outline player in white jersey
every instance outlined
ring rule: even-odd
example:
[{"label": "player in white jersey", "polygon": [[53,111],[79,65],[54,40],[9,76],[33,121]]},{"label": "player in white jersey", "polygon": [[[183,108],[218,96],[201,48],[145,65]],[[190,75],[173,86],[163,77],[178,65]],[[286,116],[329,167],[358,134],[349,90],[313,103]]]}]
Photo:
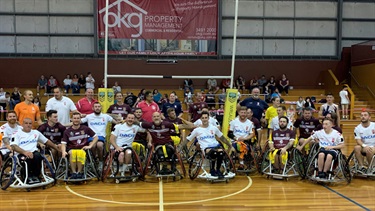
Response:
[{"label": "player in white jersey", "polygon": [[54,91],[54,97],[49,99],[46,104],[46,113],[50,110],[54,110],[58,111],[58,122],[62,124],[62,125],[66,125],[70,123],[70,112],[78,112],[76,107],[74,103],[70,98],[63,96],[63,92],[61,88],[60,87],[56,87],[53,91]]},{"label": "player in white jersey", "polygon": [[338,154],[338,150],[344,147],[344,141],[342,135],[336,130],[332,129],[333,124],[333,120],[329,118],[323,119],[323,129],[315,132],[309,138],[304,141],[302,145],[296,148],[301,151],[305,145],[309,142],[313,140],[317,140],[320,147],[320,151],[318,155],[318,176],[321,180],[327,177],[327,172],[330,168],[332,160],[336,158]]},{"label": "player in white jersey", "polygon": [[42,157],[37,148],[37,142],[40,142],[58,151],[60,150],[57,147],[53,142],[49,140],[37,130],[31,130],[33,122],[30,118],[25,118],[23,122],[23,129],[17,132],[12,139],[10,145],[13,151],[15,151],[18,156],[20,160],[25,160],[28,166],[29,174],[28,183],[36,183],[40,182],[39,177],[41,173],[41,169]]},{"label": "player in white jersey", "polygon": [[[229,148],[229,150],[232,150],[232,145],[226,139],[221,131],[217,127],[210,125],[208,121],[209,119],[209,113],[204,111],[201,116],[202,124],[201,126],[193,130],[193,131],[187,138],[187,140],[190,141],[197,139],[200,146],[204,153],[211,158],[210,172],[211,176],[216,176],[223,179],[223,175],[220,169],[224,156],[223,149],[220,144],[216,139],[217,136],[221,142],[225,143]],[[181,147],[184,147],[188,141],[181,144]],[[215,168],[215,162],[216,164],[216,171]]]},{"label": "player in white jersey", "polygon": [[243,170],[245,169],[244,164],[244,158],[245,154],[247,154],[250,149],[249,145],[250,141],[254,136],[255,134],[254,127],[253,123],[249,120],[247,118],[247,107],[243,106],[238,110],[238,117],[236,118],[230,122],[230,126],[228,134],[228,137],[231,138],[232,144],[232,145],[236,150],[239,154],[239,160],[240,166],[239,164],[238,170]]},{"label": "player in white jersey", "polygon": [[[117,121],[107,114],[104,114],[101,112],[102,108],[101,104],[99,102],[95,102],[93,105],[93,109],[94,113],[92,113],[81,119],[81,123],[88,123],[88,127],[95,132],[98,137],[98,142],[92,147],[92,151],[95,156],[97,151],[99,160],[99,164],[98,168],[101,172],[101,170],[103,166],[103,160],[104,144],[106,140],[106,130],[108,123],[117,124]],[[93,138],[90,138],[89,141],[92,141]]]},{"label": "player in white jersey", "polygon": [[[210,116],[209,117],[209,125],[215,126],[216,127],[220,130],[220,125],[218,121],[214,118]],[[202,125],[202,121],[203,120],[199,119],[197,120],[193,123],[194,125],[194,126],[198,127]],[[203,108],[202,111],[208,112],[210,111],[206,108]]]},{"label": "player in white jersey", "polygon": [[112,145],[111,148],[114,148],[119,155],[118,154],[118,159],[120,166],[120,170],[121,176],[122,176],[126,175],[124,173],[128,164],[130,164],[131,160],[132,151],[129,149],[125,151],[124,152],[124,147],[131,147],[137,133],[140,132],[147,132],[138,126],[133,124],[135,118],[134,114],[130,113],[129,113],[126,118],[124,124],[120,124],[116,125],[114,130],[111,134],[110,141]]},{"label": "player in white jersey", "polygon": [[16,111],[9,111],[7,114],[7,123],[6,123],[0,127],[0,132],[2,136],[2,140],[0,150],[0,161],[1,159],[5,161],[9,156],[11,151],[10,142],[11,141],[13,136],[20,130],[22,130],[22,126],[18,125],[17,122],[17,116],[15,112]]},{"label": "player in white jersey", "polygon": [[365,111],[361,112],[361,123],[354,129],[355,139],[357,141],[357,145],[354,148],[354,152],[359,164],[359,171],[363,173],[367,172],[367,170],[365,166],[364,165],[364,160],[362,155],[365,155],[369,164],[371,163],[372,158],[375,154],[375,123],[370,121],[371,117],[369,112],[368,111]]}]

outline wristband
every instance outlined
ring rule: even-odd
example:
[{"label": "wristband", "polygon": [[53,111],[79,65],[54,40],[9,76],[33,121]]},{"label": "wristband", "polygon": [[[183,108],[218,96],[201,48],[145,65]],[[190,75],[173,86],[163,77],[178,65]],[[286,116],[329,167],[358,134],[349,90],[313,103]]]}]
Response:
[{"label": "wristband", "polygon": [[361,148],[364,148],[368,146],[365,144],[360,145],[363,147]]}]

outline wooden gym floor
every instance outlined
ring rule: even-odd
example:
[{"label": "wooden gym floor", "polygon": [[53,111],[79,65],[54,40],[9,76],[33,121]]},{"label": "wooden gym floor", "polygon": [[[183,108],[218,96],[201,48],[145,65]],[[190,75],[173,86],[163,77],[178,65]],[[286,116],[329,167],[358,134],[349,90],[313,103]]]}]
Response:
[{"label": "wooden gym floor", "polygon": [[[30,193],[22,190],[9,189],[5,191],[0,191],[0,210],[88,210],[199,210],[211,211],[248,210],[305,210],[309,209],[320,210],[375,210],[375,179],[354,178],[350,184],[340,184],[328,186],[319,185],[306,180],[301,180],[293,177],[289,181],[269,179],[259,174],[249,175],[238,175],[228,183],[211,183],[197,179],[192,181],[188,178],[177,181],[147,182],[141,181],[116,184],[93,181],[80,185],[59,183],[55,186],[45,189],[32,189]],[[346,147],[343,154],[349,155],[354,145],[354,141],[351,133],[346,139]]]}]

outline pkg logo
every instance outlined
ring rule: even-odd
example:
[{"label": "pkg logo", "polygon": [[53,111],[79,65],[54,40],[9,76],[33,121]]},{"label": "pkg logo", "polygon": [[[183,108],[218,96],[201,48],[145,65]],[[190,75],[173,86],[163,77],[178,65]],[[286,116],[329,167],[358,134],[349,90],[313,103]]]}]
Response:
[{"label": "pkg logo", "polygon": [[[121,28],[123,24],[126,28],[134,28],[139,33],[135,34],[131,34],[131,38],[136,38],[141,36],[143,32],[143,16],[148,14],[148,12],[128,0],[118,0],[108,5],[108,17],[113,17],[115,21],[111,22],[108,21],[108,27],[111,28],[116,27]],[[138,12],[127,13],[123,14],[121,11],[121,7],[124,3],[128,6],[132,7],[138,11]],[[99,14],[105,13],[103,15],[103,22],[105,25],[106,21],[106,14],[105,16],[106,7],[104,6],[105,7],[99,10]],[[114,9],[110,9],[113,8],[114,6]]]}]

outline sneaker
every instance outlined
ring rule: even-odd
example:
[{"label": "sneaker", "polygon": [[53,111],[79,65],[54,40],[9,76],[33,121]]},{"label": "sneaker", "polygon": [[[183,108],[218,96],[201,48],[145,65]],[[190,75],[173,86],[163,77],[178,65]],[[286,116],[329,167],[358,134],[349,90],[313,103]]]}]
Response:
[{"label": "sneaker", "polygon": [[70,179],[77,179],[78,175],[77,173],[72,173]]},{"label": "sneaker", "polygon": [[358,172],[362,174],[366,174],[367,173],[367,169],[363,166],[359,168]]},{"label": "sneaker", "polygon": [[224,177],[224,176],[220,170],[217,170],[217,174],[219,179],[225,178]]},{"label": "sneaker", "polygon": [[322,179],[326,178],[325,177],[325,173],[323,172],[318,172],[318,174],[317,178]]},{"label": "sneaker", "polygon": [[125,172],[124,171],[120,171],[120,175],[121,177],[125,177]]},{"label": "sneaker", "polygon": [[210,175],[214,177],[217,177],[218,175],[216,170],[212,169],[210,171]]},{"label": "sneaker", "polygon": [[241,171],[245,169],[244,166],[245,165],[240,164],[238,168],[236,169],[239,171]]},{"label": "sneaker", "polygon": [[159,171],[159,174],[162,175],[168,175],[169,173],[169,169],[165,168],[161,168],[163,169]]},{"label": "sneaker", "polygon": [[28,177],[27,182],[27,184],[34,184],[35,183],[32,177]]},{"label": "sneaker", "polygon": [[41,182],[39,178],[35,176],[30,179],[32,179],[34,183],[40,183]]},{"label": "sneaker", "polygon": [[79,179],[83,179],[84,178],[84,174],[82,172],[78,172],[80,173],[77,173],[77,177],[75,178]]}]

